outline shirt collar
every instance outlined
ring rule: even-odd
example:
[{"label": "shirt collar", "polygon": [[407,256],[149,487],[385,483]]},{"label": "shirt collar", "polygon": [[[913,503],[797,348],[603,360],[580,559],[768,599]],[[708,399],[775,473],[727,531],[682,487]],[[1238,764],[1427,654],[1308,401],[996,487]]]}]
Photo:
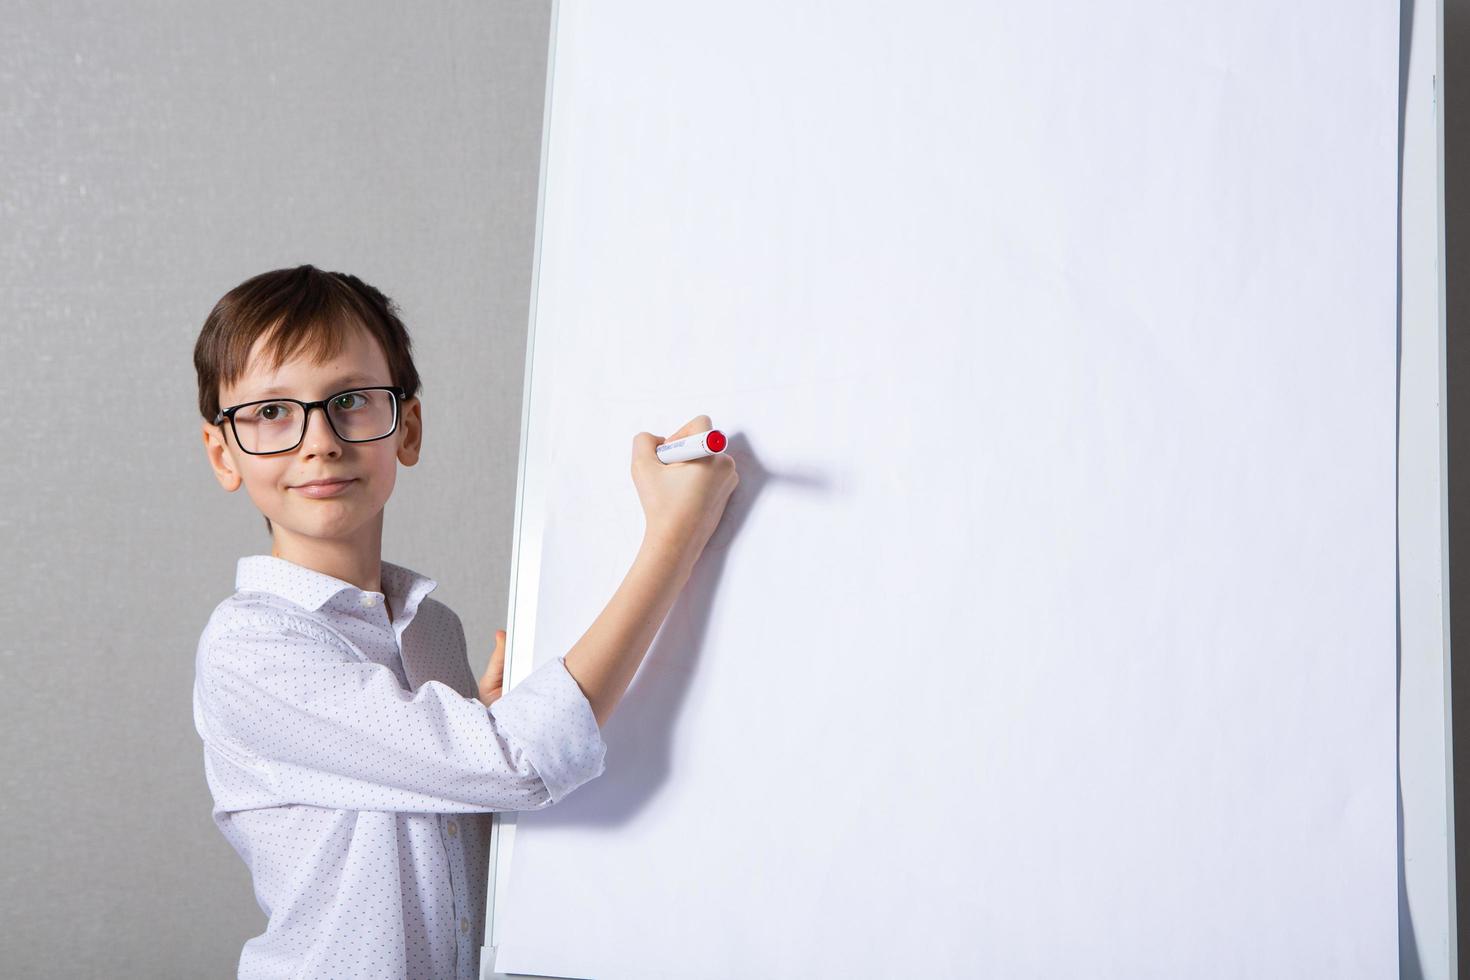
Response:
[{"label": "shirt collar", "polygon": [[[359,593],[363,591],[352,583],[275,556],[262,554],[241,557],[237,562],[236,589],[266,592],[284,598],[308,610],[317,611],[331,599],[344,591]],[[437,581],[405,567],[380,559],[381,593],[390,604],[395,618],[405,618],[415,610],[423,598],[437,587]]]}]

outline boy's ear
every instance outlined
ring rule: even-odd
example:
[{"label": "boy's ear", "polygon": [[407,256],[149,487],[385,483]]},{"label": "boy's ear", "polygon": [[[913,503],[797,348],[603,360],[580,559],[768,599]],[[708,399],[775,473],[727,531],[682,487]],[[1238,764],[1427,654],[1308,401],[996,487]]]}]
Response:
[{"label": "boy's ear", "polygon": [[243,481],[236,469],[231,451],[224,439],[220,428],[207,422],[202,422],[202,433],[207,457],[218,481],[224,489],[232,493],[239,488]]},{"label": "boy's ear", "polygon": [[401,435],[397,457],[403,465],[411,466],[416,464],[420,456],[422,436],[422,425],[421,402],[416,396],[403,401],[401,407],[400,429]]}]

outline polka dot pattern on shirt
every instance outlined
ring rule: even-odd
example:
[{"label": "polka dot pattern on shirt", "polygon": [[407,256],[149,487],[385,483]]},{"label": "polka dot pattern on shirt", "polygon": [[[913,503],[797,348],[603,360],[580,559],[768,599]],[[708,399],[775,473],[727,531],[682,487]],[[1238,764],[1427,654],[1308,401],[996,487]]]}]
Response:
[{"label": "polka dot pattern on shirt", "polygon": [[441,977],[476,980],[484,911],[491,812],[548,807],[603,771],[606,747],[590,706],[560,657],[549,661],[487,708],[477,700],[460,617],[428,594],[438,583],[396,564],[381,562],[382,592],[366,592],[347,582],[270,555],[239,559],[235,594],[214,608],[196,652],[194,710],[217,827],[246,863],[268,925],[241,950],[240,977]]}]

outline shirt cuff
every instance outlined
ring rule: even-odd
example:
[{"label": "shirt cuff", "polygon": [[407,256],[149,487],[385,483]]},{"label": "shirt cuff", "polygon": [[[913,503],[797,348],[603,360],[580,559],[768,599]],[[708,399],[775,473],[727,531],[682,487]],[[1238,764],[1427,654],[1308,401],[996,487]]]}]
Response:
[{"label": "shirt cuff", "polygon": [[496,721],[502,736],[521,750],[546,785],[551,804],[558,802],[578,787],[604,771],[606,746],[589,702],[565,666],[564,658],[558,657],[544,664],[490,705],[489,710]]}]

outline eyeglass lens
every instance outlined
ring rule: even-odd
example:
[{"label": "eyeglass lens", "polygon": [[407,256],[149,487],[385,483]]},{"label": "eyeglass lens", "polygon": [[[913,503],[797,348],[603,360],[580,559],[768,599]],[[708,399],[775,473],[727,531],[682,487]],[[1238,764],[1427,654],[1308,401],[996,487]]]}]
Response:
[{"label": "eyeglass lens", "polygon": [[[267,453],[287,450],[299,443],[304,435],[306,414],[300,405],[289,400],[248,405],[236,411],[233,418],[236,435],[241,447],[252,453]],[[384,390],[355,390],[337,394],[328,404],[328,413],[333,429],[342,440],[358,442],[382,438],[392,431],[395,422],[396,402],[392,392]]]}]

